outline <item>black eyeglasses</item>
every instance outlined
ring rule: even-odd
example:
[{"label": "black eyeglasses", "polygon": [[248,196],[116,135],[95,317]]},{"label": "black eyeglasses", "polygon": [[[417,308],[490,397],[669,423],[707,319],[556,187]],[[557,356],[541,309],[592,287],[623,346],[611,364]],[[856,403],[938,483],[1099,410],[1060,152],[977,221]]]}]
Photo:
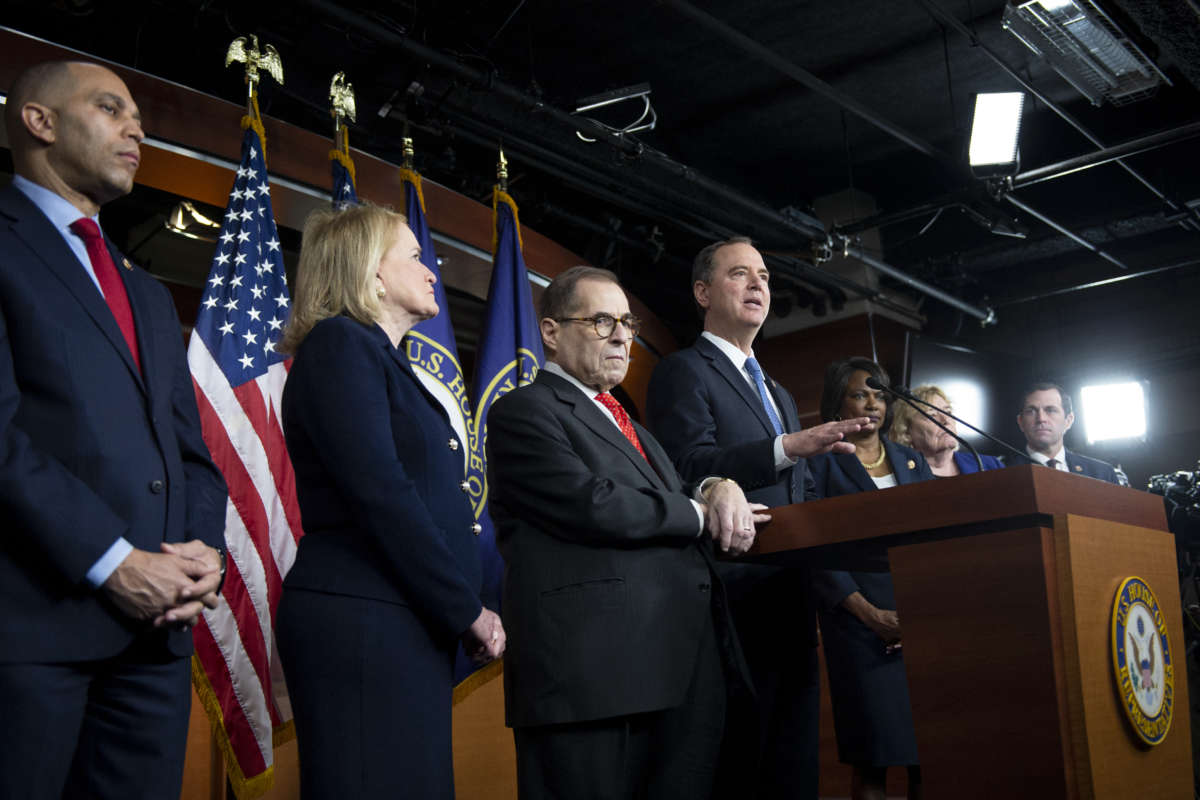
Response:
[{"label": "black eyeglasses", "polygon": [[599,313],[591,317],[558,317],[559,322],[571,321],[591,324],[599,338],[607,338],[611,336],[618,322],[625,326],[631,336],[636,336],[640,330],[641,320],[632,314],[625,314],[618,318],[606,313]]}]

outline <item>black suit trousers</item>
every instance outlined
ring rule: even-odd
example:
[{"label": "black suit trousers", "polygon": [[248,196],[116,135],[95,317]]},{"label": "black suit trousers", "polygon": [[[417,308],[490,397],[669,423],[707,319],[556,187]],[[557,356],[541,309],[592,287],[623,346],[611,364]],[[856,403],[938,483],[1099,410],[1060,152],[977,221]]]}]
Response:
[{"label": "black suit trousers", "polygon": [[684,703],[669,709],[586,722],[515,728],[519,797],[524,800],[705,800],[711,793],[724,722],[726,678],[713,624],[707,627]]}]

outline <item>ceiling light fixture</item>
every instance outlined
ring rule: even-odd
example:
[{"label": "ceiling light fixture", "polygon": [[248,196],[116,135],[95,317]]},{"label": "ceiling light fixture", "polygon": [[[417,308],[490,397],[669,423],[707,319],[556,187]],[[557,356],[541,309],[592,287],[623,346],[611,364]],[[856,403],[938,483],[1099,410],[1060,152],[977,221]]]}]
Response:
[{"label": "ceiling light fixture", "polygon": [[979,93],[976,98],[968,156],[973,174],[981,178],[993,178],[1015,175],[1019,169],[1019,151],[1018,142],[1024,98],[1023,92],[1004,92],[1000,93]]},{"label": "ceiling light fixture", "polygon": [[[190,201],[185,200],[178,203],[171,211],[164,225],[167,230],[185,237],[201,241],[216,242],[215,231],[220,230],[220,223],[205,216],[198,211]],[[203,231],[196,231],[195,228],[212,230],[215,235],[208,235]]]},{"label": "ceiling light fixture", "polygon": [[1105,100],[1120,106],[1153,95],[1161,83],[1172,83],[1094,0],[1028,0],[1017,5],[1006,4],[1002,16],[1002,26],[1035,53],[1045,58],[1058,73],[1097,107]]},{"label": "ceiling light fixture", "polygon": [[[647,82],[580,99],[573,113],[578,116],[583,113],[629,101],[642,100],[643,106],[641,115],[631,123],[618,128],[589,117],[585,118],[616,136],[654,129],[657,122],[657,115],[651,104],[650,98],[651,88]],[[590,143],[598,141],[577,131],[576,135],[583,141]]]}]

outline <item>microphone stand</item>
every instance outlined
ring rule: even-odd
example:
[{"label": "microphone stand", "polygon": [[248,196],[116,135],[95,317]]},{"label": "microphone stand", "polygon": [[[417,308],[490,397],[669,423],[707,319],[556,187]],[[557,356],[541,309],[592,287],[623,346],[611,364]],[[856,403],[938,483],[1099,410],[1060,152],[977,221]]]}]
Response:
[{"label": "microphone stand", "polygon": [[869,377],[865,383],[871,389],[885,391],[900,399],[904,400],[919,413],[967,447],[975,457],[982,472],[982,460],[976,449],[964,439],[940,423],[929,414],[914,404],[918,403],[933,408],[974,431],[993,443],[1031,463],[1037,463],[1026,454],[966,421],[923,400],[902,389],[894,389],[884,385],[873,377]]}]

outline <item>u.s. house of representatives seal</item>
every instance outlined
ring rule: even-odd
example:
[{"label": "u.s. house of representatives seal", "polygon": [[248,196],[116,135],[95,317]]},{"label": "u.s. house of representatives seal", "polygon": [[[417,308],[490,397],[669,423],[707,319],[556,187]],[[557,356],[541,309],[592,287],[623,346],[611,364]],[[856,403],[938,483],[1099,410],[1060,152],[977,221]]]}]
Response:
[{"label": "u.s. house of representatives seal", "polygon": [[1174,700],[1174,666],[1165,618],[1154,593],[1144,581],[1137,577],[1129,577],[1122,582],[1117,592],[1112,613],[1112,648],[1114,672],[1120,703],[1137,736],[1148,745],[1159,745],[1168,734],[1173,716]]}]

